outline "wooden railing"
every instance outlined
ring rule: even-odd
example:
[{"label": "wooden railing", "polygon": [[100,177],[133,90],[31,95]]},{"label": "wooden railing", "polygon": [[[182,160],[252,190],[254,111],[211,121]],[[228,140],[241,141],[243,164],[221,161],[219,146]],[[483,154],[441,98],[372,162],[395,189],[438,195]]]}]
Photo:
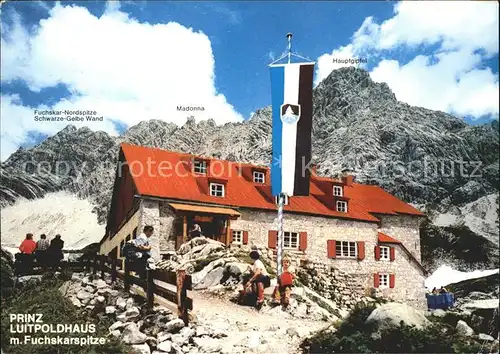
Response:
[{"label": "wooden railing", "polygon": [[[192,289],[192,280],[190,275],[187,275],[185,270],[179,270],[175,272],[164,270],[147,270],[145,280],[131,274],[131,271],[128,262],[124,262],[125,266],[123,271],[120,270],[119,261],[115,258],[102,255],[91,256],[89,265],[94,275],[100,272],[101,279],[104,279],[105,273],[110,273],[112,282],[119,278],[124,282],[125,291],[129,292],[132,285],[136,285],[144,290],[145,294],[147,307],[152,308],[154,304],[154,296],[156,295],[176,305],[179,317],[188,325],[189,320],[189,311],[193,310],[193,299],[187,296],[187,291]],[[155,283],[155,280],[166,283],[167,287]],[[174,289],[169,289],[167,285],[172,285]]]},{"label": "wooden railing", "polygon": [[[100,278],[104,279],[106,273],[111,274],[111,279],[113,283],[120,278],[124,283],[125,291],[130,291],[132,285],[136,285],[144,290],[144,295],[148,308],[152,308],[155,301],[155,295],[172,304],[172,308],[176,307],[179,316],[187,325],[189,321],[189,311],[193,310],[193,302],[192,298],[188,297],[187,291],[192,289],[192,283],[191,276],[186,274],[186,270],[179,270],[175,272],[164,270],[147,270],[145,280],[131,274],[131,270],[129,269],[128,262],[124,262],[124,269],[122,269],[122,262],[115,258],[104,255],[88,254],[82,257],[79,261],[67,262],[61,262],[58,266],[58,268],[76,271],[88,271],[95,275],[99,274]],[[39,274],[44,272],[41,266],[35,261],[28,264],[24,264],[16,262],[14,270],[17,276]],[[155,283],[155,281],[162,282],[167,286]]]}]

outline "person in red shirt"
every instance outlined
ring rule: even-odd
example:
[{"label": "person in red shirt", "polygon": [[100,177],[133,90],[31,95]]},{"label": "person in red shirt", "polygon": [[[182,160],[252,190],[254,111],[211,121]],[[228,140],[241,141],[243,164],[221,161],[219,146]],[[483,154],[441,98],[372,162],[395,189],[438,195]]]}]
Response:
[{"label": "person in red shirt", "polygon": [[23,241],[19,247],[20,253],[16,254],[17,272],[20,273],[26,272],[29,274],[33,269],[33,264],[35,252],[36,248],[37,248],[36,243],[33,239],[33,233],[28,233]]},{"label": "person in red shirt", "polygon": [[33,254],[36,249],[36,243],[33,239],[33,234],[29,233],[26,235],[26,239],[24,240],[23,241],[19,247],[20,251],[25,254]]}]

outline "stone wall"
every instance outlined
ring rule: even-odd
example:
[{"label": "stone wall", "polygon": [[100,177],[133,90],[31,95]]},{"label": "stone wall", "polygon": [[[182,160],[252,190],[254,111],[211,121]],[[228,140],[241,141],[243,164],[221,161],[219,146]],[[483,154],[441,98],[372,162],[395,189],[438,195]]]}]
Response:
[{"label": "stone wall", "polygon": [[[420,270],[399,246],[395,246],[395,261],[376,261],[374,252],[377,241],[378,224],[374,223],[308,216],[285,213],[284,231],[307,232],[307,249],[304,251],[284,249],[291,256],[295,265],[299,265],[301,260],[306,260],[315,264],[323,264],[326,269],[333,267],[339,271],[354,276],[347,282],[353,284],[351,289],[349,284],[345,285],[347,290],[357,289],[367,297],[374,292],[374,273],[384,273],[395,274],[395,288],[377,289],[379,294],[394,301],[403,301],[411,303],[420,308],[425,305],[425,297],[424,276]],[[277,216],[275,212],[268,212],[240,209],[241,217],[231,223],[231,229],[249,231],[249,244],[268,245],[268,230],[277,230]],[[344,258],[328,259],[327,254],[327,240],[346,241],[365,241],[365,258],[361,261],[350,258]],[[386,219],[384,229],[386,233],[405,242],[413,242],[418,236],[418,222],[408,217]]]},{"label": "stone wall", "polygon": [[303,267],[298,269],[297,275],[300,282],[304,285],[309,287],[324,297],[333,301],[340,309],[351,309],[361,299],[370,295],[366,293],[363,287],[363,281],[354,275],[344,272],[324,263],[313,262],[309,262]]},{"label": "stone wall", "polygon": [[420,217],[383,215],[383,216],[377,215],[381,221],[380,226],[380,232],[384,233],[402,242],[405,246],[415,258],[421,261],[420,229],[420,225],[424,218]]},{"label": "stone wall", "polygon": [[154,230],[153,234],[149,240],[152,247],[151,252],[153,258],[157,260],[161,259],[160,254],[160,237],[161,239],[160,230],[161,230],[160,223],[160,209],[159,207],[160,203],[159,201],[143,199],[141,202],[140,211],[141,209],[141,218],[139,228],[139,235],[143,230],[144,226],[148,225],[153,226]]},{"label": "stone wall", "polygon": [[159,235],[160,239],[160,251],[163,253],[169,251],[175,251],[176,241],[176,237],[174,227],[175,214],[172,209],[167,203],[162,202],[159,206],[159,215],[160,231]]}]

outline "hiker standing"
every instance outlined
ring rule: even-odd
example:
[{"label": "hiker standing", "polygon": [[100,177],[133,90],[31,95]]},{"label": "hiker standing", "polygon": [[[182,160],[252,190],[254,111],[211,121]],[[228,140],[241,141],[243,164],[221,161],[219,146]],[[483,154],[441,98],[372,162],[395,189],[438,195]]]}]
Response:
[{"label": "hiker standing", "polygon": [[46,235],[45,234],[41,234],[40,236],[40,240],[37,241],[36,246],[36,251],[35,256],[37,261],[43,269],[45,269],[47,260],[47,256],[48,250],[50,246],[50,242],[46,239]]},{"label": "hiker standing", "polygon": [[137,252],[135,253],[136,271],[141,279],[146,279],[146,269],[154,269],[153,259],[151,259],[151,247],[149,239],[152,235],[154,231],[154,227],[147,225],[143,228],[143,232],[135,239],[130,241],[135,247]]},{"label": "hiker standing", "polygon": [[47,256],[50,260],[52,264],[56,269],[58,268],[61,261],[64,257],[63,252],[64,242],[61,238],[61,234],[57,234],[54,239],[51,240]]},{"label": "hiker standing", "polygon": [[199,224],[194,224],[192,229],[190,230],[189,234],[191,239],[197,237],[201,236],[202,232],[201,228]]},{"label": "hiker standing", "polygon": [[273,302],[280,303],[286,307],[289,303],[291,294],[293,282],[296,276],[294,267],[291,265],[291,261],[290,257],[286,256],[282,260],[282,274],[278,278],[278,283],[275,288],[273,292]]},{"label": "hiker standing", "polygon": [[262,307],[264,300],[264,291],[265,287],[269,285],[270,280],[269,275],[264,265],[260,259],[260,255],[257,249],[253,249],[249,255],[252,260],[254,260],[253,266],[251,268],[251,277],[248,281],[244,286],[244,290],[251,288],[253,292],[257,295],[256,308],[259,309]]}]

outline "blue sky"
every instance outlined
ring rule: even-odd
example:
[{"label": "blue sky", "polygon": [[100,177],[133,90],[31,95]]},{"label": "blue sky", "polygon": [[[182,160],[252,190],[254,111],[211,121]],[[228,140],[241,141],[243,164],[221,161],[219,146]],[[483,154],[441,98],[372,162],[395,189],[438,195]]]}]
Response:
[{"label": "blue sky", "polygon": [[[498,4],[459,5],[451,4],[428,9],[428,5],[403,5],[393,2],[145,2],[104,2],[100,1],[52,3],[38,2],[8,2],[2,8],[2,161],[19,146],[30,146],[60,130],[65,125],[33,123],[33,109],[40,108],[94,109],[104,116],[106,122],[89,124],[90,128],[116,134],[144,119],[157,118],[182,124],[187,116],[174,111],[177,104],[205,106],[205,113],[193,113],[196,119],[214,118],[218,124],[246,119],[256,110],[270,104],[269,63],[286,50],[286,32],[293,32],[294,51],[317,61],[316,85],[338,66],[331,64],[334,57],[367,57],[369,62],[365,66],[374,80],[387,82],[398,98],[410,104],[446,111],[464,117],[469,123],[476,124],[498,117],[498,101],[493,102],[492,96],[498,96]],[[466,29],[468,22],[481,19],[479,28]],[[450,14],[464,24],[445,23]],[[422,14],[435,13],[433,18],[422,20]]]}]

